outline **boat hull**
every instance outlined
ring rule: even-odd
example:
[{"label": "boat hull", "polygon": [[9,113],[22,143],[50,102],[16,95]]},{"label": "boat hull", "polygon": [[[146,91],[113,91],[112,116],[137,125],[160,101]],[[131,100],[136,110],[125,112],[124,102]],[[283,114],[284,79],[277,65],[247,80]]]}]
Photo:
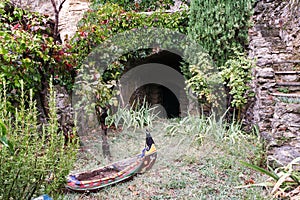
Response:
[{"label": "boat hull", "polygon": [[[151,169],[155,162],[157,157],[157,153],[155,149],[155,151],[146,154],[142,157],[139,155],[135,157],[119,161],[98,169],[73,175],[69,175],[68,180],[66,187],[67,189],[78,192],[90,192],[102,189],[102,188],[116,184],[120,182],[126,181],[132,178],[137,174],[143,173]],[[105,174],[104,177],[101,177],[101,173]],[[106,171],[111,169],[110,173]]]}]

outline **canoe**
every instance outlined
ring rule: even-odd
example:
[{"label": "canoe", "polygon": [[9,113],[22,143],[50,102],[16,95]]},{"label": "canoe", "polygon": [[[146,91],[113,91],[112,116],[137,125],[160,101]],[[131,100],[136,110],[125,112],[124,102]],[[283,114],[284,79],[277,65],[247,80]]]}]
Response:
[{"label": "canoe", "polygon": [[72,174],[68,176],[66,188],[73,191],[80,192],[89,192],[98,190],[107,186],[113,185],[117,183],[125,181],[131,178],[137,174],[143,173],[149,170],[153,166],[155,162],[157,157],[157,153],[155,145],[150,133],[146,131],[146,143],[145,147],[140,154],[133,157],[122,160],[97,169],[76,174]]}]

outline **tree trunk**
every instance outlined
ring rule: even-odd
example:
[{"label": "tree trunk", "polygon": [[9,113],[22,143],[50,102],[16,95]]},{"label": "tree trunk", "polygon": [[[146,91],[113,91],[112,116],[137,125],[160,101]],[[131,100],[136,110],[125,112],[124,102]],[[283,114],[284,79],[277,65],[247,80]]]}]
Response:
[{"label": "tree trunk", "polygon": [[52,3],[55,14],[55,18],[54,33],[54,41],[60,41],[59,33],[58,29],[59,23],[59,14],[62,8],[62,7],[66,0],[63,0],[58,7],[59,8],[57,8],[55,0],[51,0],[51,4]]},{"label": "tree trunk", "polygon": [[107,113],[108,109],[107,107],[105,108],[98,106],[95,107],[96,110],[98,122],[100,123],[101,127],[102,146],[103,156],[108,159],[111,160],[111,155],[108,141],[107,132],[107,126],[105,124],[105,120],[108,115]]}]

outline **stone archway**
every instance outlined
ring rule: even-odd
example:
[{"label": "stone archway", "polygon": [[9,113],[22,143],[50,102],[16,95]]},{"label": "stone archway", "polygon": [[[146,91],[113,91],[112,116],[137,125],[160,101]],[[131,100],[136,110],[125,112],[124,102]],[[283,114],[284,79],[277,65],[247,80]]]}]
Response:
[{"label": "stone archway", "polygon": [[[165,117],[171,118],[184,116],[187,114],[188,104],[188,99],[185,90],[186,86],[185,83],[185,79],[182,72],[181,67],[183,61],[182,57],[174,53],[164,50],[163,50],[136,61],[135,62],[127,61],[131,63],[123,72],[122,78],[119,81],[122,86],[120,96],[123,101],[122,104],[124,106],[129,104],[131,106],[137,102],[141,102],[145,99],[150,105],[158,105],[164,108]],[[151,67],[156,73],[151,74],[153,76],[162,76],[155,81],[153,83],[154,78],[149,82],[147,82],[147,76],[150,76]],[[127,73],[134,71],[137,68],[143,68],[145,73],[132,73],[135,74],[139,74],[139,76],[128,75]],[[166,74],[163,76],[159,73]],[[124,78],[123,79],[123,75],[128,77]],[[140,83],[142,79],[143,84]]]}]

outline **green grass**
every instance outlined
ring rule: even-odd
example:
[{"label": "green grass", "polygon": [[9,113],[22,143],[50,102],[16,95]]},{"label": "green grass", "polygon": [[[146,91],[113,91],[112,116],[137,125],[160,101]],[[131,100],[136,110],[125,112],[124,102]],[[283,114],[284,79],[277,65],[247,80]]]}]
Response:
[{"label": "green grass", "polygon": [[[167,127],[175,121],[165,120],[161,120],[154,123],[151,132],[158,150],[158,158],[155,164],[151,170],[144,174],[136,176],[132,181],[127,182],[103,189],[96,193],[85,194],[67,193],[63,199],[77,200],[106,199],[216,199],[271,199],[267,192],[261,188],[253,188],[237,189],[234,187],[244,185],[247,180],[253,180],[258,183],[265,178],[259,173],[247,168],[240,164],[240,160],[252,163],[259,159],[261,150],[259,140],[252,135],[245,135],[241,133],[236,133],[238,128],[234,129],[232,125],[225,131],[223,126],[217,125],[211,121],[207,121],[205,134],[188,132],[186,133],[178,131],[168,134]],[[138,130],[130,132],[129,129],[119,133],[109,133],[109,139],[112,156],[114,160],[117,160],[138,154],[144,145],[144,130]],[[73,172],[82,171],[104,165],[108,163],[101,155],[101,137],[95,134],[92,136],[86,136],[84,144],[85,151],[80,153],[77,165]],[[221,138],[216,129],[220,129],[219,131],[224,135],[225,132],[228,137]],[[197,141],[195,135],[201,135],[202,139],[200,145]],[[228,138],[233,134],[234,140]],[[214,128],[210,127],[215,124]],[[89,141],[86,139],[90,137]]]}]

